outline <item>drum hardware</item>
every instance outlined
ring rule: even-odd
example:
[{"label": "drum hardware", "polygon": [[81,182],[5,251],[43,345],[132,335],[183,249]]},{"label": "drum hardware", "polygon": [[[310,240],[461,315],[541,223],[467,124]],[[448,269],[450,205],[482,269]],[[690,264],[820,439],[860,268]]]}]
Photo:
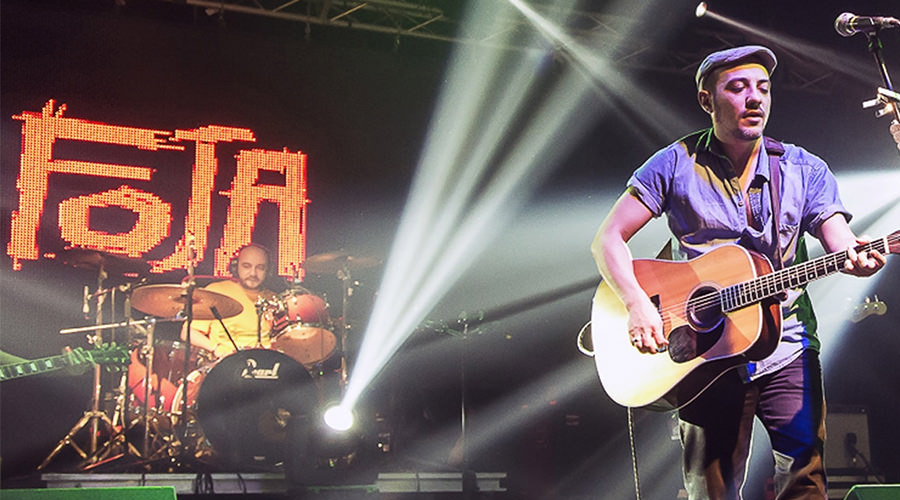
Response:
[{"label": "drum hardware", "polygon": [[342,313],[339,322],[341,358],[340,371],[340,384],[339,384],[342,396],[346,388],[348,373],[348,367],[346,359],[346,353],[348,329],[347,321],[349,306],[349,302],[354,290],[354,283],[351,277],[351,269],[349,257],[345,262],[343,268],[337,272],[337,277],[342,281]]},{"label": "drum hardware", "polygon": [[[155,316],[170,317],[180,316],[185,319],[186,324],[185,328],[186,336],[182,351],[183,366],[181,372],[184,376],[180,378],[181,385],[187,384],[186,377],[195,367],[191,366],[193,357],[190,337],[192,319],[209,320],[235,316],[242,312],[243,306],[235,300],[225,295],[205,289],[196,288],[193,266],[189,266],[189,274],[181,284],[177,285],[160,284],[156,285],[145,285],[137,288],[132,292],[131,303],[135,309]],[[157,382],[161,396],[169,398],[160,403],[159,398],[152,398],[148,392],[152,385],[153,374],[150,367],[145,365],[145,372],[148,378],[143,381],[145,393],[143,401],[145,408],[145,415],[150,415],[149,406],[156,399],[156,405],[162,404],[164,409],[172,407],[176,402],[178,390],[172,383],[180,381],[158,378]],[[166,447],[181,446],[186,442],[184,424],[180,429],[176,429],[176,436]],[[146,345],[147,352],[156,351]],[[149,430],[149,425],[144,425],[145,432]],[[186,405],[186,401],[181,401],[182,406]],[[167,389],[162,387],[168,383]]]},{"label": "drum hardware", "polygon": [[[178,285],[142,285],[131,290],[127,310],[131,307],[147,314],[164,318],[135,321],[127,320],[126,324],[135,327],[143,327],[143,343],[132,352],[131,363],[123,382],[134,400],[140,403],[139,415],[120,427],[120,432],[110,440],[109,446],[120,448],[142,459],[145,467],[154,461],[164,459],[173,463],[181,462],[189,453],[188,431],[181,425],[176,426],[171,409],[175,404],[179,388],[175,384],[186,383],[186,376],[195,368],[192,363],[200,364],[211,356],[203,356],[205,351],[190,345],[190,326],[193,319],[213,319],[213,310],[227,317],[239,314],[243,308],[238,302],[222,294],[196,288],[193,273],[195,255],[191,247],[191,262],[188,267],[188,276]],[[185,322],[186,342],[157,341],[154,335],[155,324],[162,321]],[[136,427],[141,431],[141,450],[137,453],[128,436]]]},{"label": "drum hardware", "polygon": [[142,452],[142,456],[147,457],[149,453],[149,444],[150,440],[149,429],[149,422],[146,420],[149,414],[149,410],[152,379],[154,372],[154,359],[155,345],[154,338],[155,324],[152,320],[147,330],[144,344],[141,348],[144,357],[145,371],[143,381],[144,396],[143,407],[145,420],[143,429]]},{"label": "drum hardware", "polygon": [[[237,344],[224,322],[222,317],[215,306],[210,306],[210,311],[218,322],[226,336],[234,348],[235,352],[241,350]],[[260,315],[259,304],[256,305],[258,318],[257,327],[257,346],[261,348],[261,319]]]},{"label": "drum hardware", "polygon": [[[139,320],[128,319],[114,323],[62,329],[59,334],[106,331],[125,327],[130,333],[130,337],[142,339],[141,344],[132,351],[131,364],[121,380],[121,388],[116,398],[116,408],[110,420],[106,412],[100,411],[95,415],[105,421],[109,440],[94,452],[75,449],[84,460],[82,470],[90,470],[127,455],[133,456],[146,463],[178,455],[174,450],[182,444],[173,434],[171,416],[168,412],[177,389],[175,385],[183,372],[178,368],[182,355],[182,344],[156,340],[154,334],[155,324],[166,322],[184,322],[181,318],[148,318]],[[128,406],[127,396],[129,392],[138,404],[138,416],[126,415]],[[200,353],[188,360],[199,364],[209,358]],[[66,440],[77,446],[72,440],[72,436],[67,436]],[[140,435],[135,435],[134,430],[140,430]],[[139,449],[134,444],[140,441]],[[136,365],[141,371],[135,370]],[[72,434],[78,431],[77,427]]]},{"label": "drum hardware", "polygon": [[[98,326],[101,331],[126,326],[129,330],[132,336],[144,338],[142,344],[131,352],[131,364],[121,378],[114,397],[115,405],[112,414],[112,419],[108,425],[109,435],[108,441],[93,454],[84,456],[82,470],[90,470],[109,463],[128,455],[135,457],[142,461],[148,462],[159,456],[171,438],[160,426],[168,424],[169,417],[158,411],[156,405],[150,405],[159,390],[152,393],[146,389],[155,388],[152,377],[156,377],[154,357],[155,349],[148,349],[147,345],[155,345],[154,334],[155,325],[159,320],[151,319],[135,321],[129,320],[118,323]],[[130,385],[141,386],[138,399],[141,403],[138,417],[130,418],[128,393]],[[143,360],[141,366],[144,370],[135,385],[134,365],[138,359]],[[142,435],[135,437],[131,431],[138,426],[142,431]],[[137,440],[141,442],[140,450],[135,444]],[[73,328],[64,333],[72,333]],[[161,320],[162,321],[181,321],[179,320]],[[174,389],[169,392],[174,394]]]},{"label": "drum hardware", "polygon": [[318,274],[334,274],[342,283],[341,317],[338,322],[339,341],[337,342],[341,357],[340,372],[340,388],[342,394],[346,387],[349,369],[346,358],[347,339],[349,328],[347,321],[350,300],[358,283],[353,281],[351,271],[366,269],[382,264],[380,260],[370,256],[355,256],[343,250],[338,251],[317,254],[308,258],[304,264],[307,271]]},{"label": "drum hardware", "polygon": [[146,326],[152,323],[177,322],[183,322],[184,320],[180,318],[156,319],[158,318],[148,318],[139,320],[125,320],[114,323],[102,324],[94,326],[75,327],[60,329],[58,333],[63,335],[96,331],[100,331],[123,328],[132,328]]},{"label": "drum hardware", "polygon": [[[172,401],[173,406],[178,403],[180,398],[181,409],[187,410],[188,405],[188,376],[191,372],[190,363],[190,358],[192,323],[194,319],[212,319],[216,317],[229,317],[239,314],[243,311],[243,306],[234,299],[208,290],[197,289],[195,272],[197,257],[194,235],[190,233],[188,237],[189,256],[187,270],[187,275],[182,281],[182,290],[176,301],[183,304],[182,312],[186,318],[183,375],[180,386],[182,393],[179,399],[177,392]],[[189,428],[186,410],[174,429],[175,440],[172,444],[175,452],[173,457],[182,460],[190,455],[188,446]],[[206,310],[211,317],[206,317]]]},{"label": "drum hardware", "polygon": [[[96,292],[92,294],[86,289],[84,296],[83,312],[87,318],[90,312],[90,298],[96,299],[95,326],[81,330],[92,333],[87,336],[88,343],[98,347],[103,344],[103,331],[107,329],[103,324],[104,303],[107,295],[112,297],[111,303],[114,308],[116,288],[106,290],[103,285],[110,273],[121,275],[132,273],[138,274],[149,269],[149,265],[142,261],[82,248],[72,248],[63,252],[62,259],[65,265],[96,271],[97,277]],[[104,425],[106,433],[111,436],[115,430],[113,422],[105,411],[100,410],[101,390],[101,365],[93,364],[93,383],[90,408],[58,443],[37,469],[44,469],[56,455],[66,446],[71,446],[82,459],[86,459],[91,463],[97,461],[98,443],[101,421]],[[89,426],[90,438],[89,447],[86,451],[75,443],[74,436],[86,426]],[[116,314],[113,308],[112,317]]]},{"label": "drum hardware", "polygon": [[126,384],[127,374],[123,374],[120,378],[119,386],[114,392],[115,405],[112,412],[112,428],[117,430],[98,452],[82,469],[87,471],[120,458],[127,454],[140,457],[140,452],[126,437],[125,433],[128,422],[126,412],[127,407],[126,396]]}]

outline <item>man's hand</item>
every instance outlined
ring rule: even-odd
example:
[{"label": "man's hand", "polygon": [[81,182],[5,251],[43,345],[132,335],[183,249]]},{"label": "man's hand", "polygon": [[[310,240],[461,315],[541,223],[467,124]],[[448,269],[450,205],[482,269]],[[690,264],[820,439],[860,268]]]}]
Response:
[{"label": "man's hand", "polygon": [[646,353],[657,353],[664,349],[669,344],[663,333],[663,323],[655,305],[646,296],[628,307],[628,333],[630,341],[639,351]]},{"label": "man's hand", "polygon": [[[844,264],[844,272],[855,276],[864,277],[872,275],[883,267],[886,262],[886,258],[877,250],[858,252],[852,246],[847,249],[847,259]],[[863,237],[856,239],[857,245],[867,243],[871,241],[870,239]],[[900,126],[897,130],[900,131]]]}]

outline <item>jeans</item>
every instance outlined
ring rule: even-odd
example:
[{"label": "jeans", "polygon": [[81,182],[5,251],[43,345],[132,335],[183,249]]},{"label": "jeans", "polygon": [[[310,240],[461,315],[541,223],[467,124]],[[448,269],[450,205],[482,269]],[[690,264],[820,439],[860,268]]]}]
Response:
[{"label": "jeans", "polygon": [[683,451],[684,482],[690,499],[739,499],[749,457],[754,415],[760,419],[769,436],[775,458],[775,487],[777,499],[827,499],[823,458],[825,434],[825,405],[821,369],[817,351],[805,350],[798,358],[776,372],[762,376],[747,383],[733,370],[722,376],[696,399],[679,411],[679,425]]}]

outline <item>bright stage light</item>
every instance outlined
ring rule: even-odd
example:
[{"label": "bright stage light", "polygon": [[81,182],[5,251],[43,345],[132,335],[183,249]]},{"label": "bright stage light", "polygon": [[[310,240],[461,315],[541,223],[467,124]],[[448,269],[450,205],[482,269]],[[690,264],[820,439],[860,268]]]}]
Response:
[{"label": "bright stage light", "polygon": [[333,405],[324,412],[323,417],[324,422],[332,429],[339,432],[347,431],[353,427],[355,419],[352,410],[341,405]]},{"label": "bright stage light", "polygon": [[707,6],[706,2],[702,2],[697,5],[695,12],[695,17],[699,18],[703,16],[707,13]]}]

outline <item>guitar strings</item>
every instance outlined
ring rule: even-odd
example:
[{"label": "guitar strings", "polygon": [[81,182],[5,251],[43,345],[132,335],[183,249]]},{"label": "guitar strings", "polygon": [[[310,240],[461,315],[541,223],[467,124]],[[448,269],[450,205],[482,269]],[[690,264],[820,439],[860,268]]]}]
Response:
[{"label": "guitar strings", "polygon": [[[724,295],[729,294],[736,296],[736,306],[729,310],[733,310],[775,295],[792,286],[784,286],[785,281],[789,285],[793,282],[792,278],[796,278],[798,284],[793,286],[800,286],[803,277],[808,281],[840,270],[840,266],[847,258],[847,250],[831,254],[787,268],[781,269],[750,280],[725,287],[716,291],[682,302],[673,304],[659,309],[661,314],[685,309],[685,305],[689,310],[702,312],[712,309],[723,309]],[[887,251],[890,243],[900,242],[900,233],[896,233],[858,247],[860,251],[867,251],[876,250],[883,254]]]}]

